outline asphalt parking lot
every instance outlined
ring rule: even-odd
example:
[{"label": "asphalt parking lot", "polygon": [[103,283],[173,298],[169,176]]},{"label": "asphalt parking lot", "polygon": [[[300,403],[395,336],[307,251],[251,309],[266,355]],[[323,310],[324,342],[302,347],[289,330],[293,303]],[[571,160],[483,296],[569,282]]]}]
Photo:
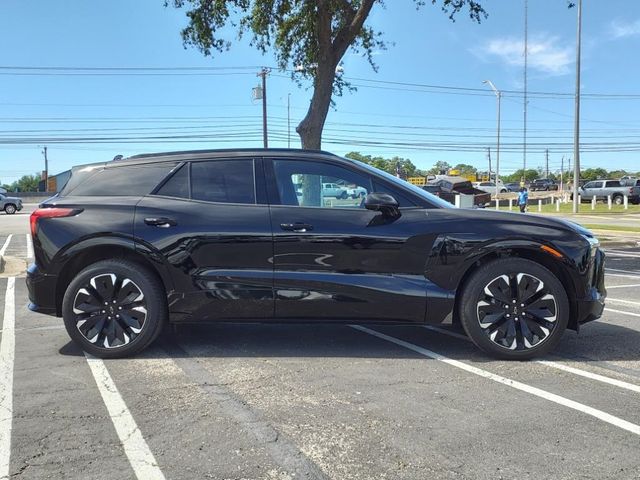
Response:
[{"label": "asphalt parking lot", "polygon": [[[507,362],[488,359],[452,327],[334,326],[202,325],[171,330],[138,358],[106,361],[88,358],[70,342],[60,319],[33,314],[27,310],[27,293],[23,275],[0,277],[0,478],[45,479],[316,479],[640,479],[640,248],[611,248],[607,253],[608,304],[603,319],[584,326],[579,335],[569,330],[554,353],[541,361]],[[0,217],[0,253],[25,259],[32,254],[28,236],[28,213]]]}]

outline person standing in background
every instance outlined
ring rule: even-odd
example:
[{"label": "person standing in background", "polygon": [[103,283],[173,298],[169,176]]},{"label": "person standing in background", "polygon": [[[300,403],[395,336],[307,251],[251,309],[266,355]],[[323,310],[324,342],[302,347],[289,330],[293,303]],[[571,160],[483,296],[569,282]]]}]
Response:
[{"label": "person standing in background", "polygon": [[520,213],[525,213],[528,201],[528,193],[526,188],[522,187],[520,190],[518,198],[518,202],[520,209]]}]

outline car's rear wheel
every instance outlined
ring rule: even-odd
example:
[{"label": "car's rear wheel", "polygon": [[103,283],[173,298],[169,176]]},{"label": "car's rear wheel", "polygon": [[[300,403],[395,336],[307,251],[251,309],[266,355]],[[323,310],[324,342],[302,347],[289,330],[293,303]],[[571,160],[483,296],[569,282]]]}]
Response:
[{"label": "car's rear wheel", "polygon": [[518,258],[506,258],[490,262],[473,273],[464,285],[460,301],[460,321],[467,334],[476,345],[486,352],[498,358],[524,360],[546,353],[556,346],[567,326],[569,314],[569,305],[565,289],[556,276],[543,266],[530,260]]},{"label": "car's rear wheel", "polygon": [[141,351],[157,338],[168,318],[165,293],[162,284],[154,274],[138,264],[124,260],[104,260],[91,265],[80,272],[67,288],[63,301],[62,310],[65,327],[69,335],[84,351],[101,358],[117,358],[133,355]]},{"label": "car's rear wheel", "polygon": [[621,195],[615,195],[612,200],[615,205],[622,205],[624,201],[623,196]]},{"label": "car's rear wheel", "polygon": [[11,204],[7,204],[4,209],[7,214],[14,214],[16,211],[17,210],[15,205]]}]

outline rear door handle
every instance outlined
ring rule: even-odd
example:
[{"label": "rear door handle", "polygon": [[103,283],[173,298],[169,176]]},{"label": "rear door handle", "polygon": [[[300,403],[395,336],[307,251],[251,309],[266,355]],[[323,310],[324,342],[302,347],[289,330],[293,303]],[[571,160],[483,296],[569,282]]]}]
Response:
[{"label": "rear door handle", "polygon": [[177,225],[177,223],[174,219],[166,217],[147,217],[144,221],[147,225],[160,227],[161,228],[166,228]]},{"label": "rear door handle", "polygon": [[313,230],[313,226],[309,224],[297,222],[298,223],[284,223],[280,224],[281,229],[287,231],[300,232],[302,233]]}]

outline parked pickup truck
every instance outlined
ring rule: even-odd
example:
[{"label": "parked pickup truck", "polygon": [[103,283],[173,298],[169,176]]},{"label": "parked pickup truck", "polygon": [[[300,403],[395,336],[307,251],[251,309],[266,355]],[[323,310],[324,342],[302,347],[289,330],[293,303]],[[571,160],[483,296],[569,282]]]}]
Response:
[{"label": "parked pickup truck", "polygon": [[535,179],[530,185],[529,189],[532,191],[557,191],[559,187],[557,183],[550,179]]},{"label": "parked pickup truck", "polygon": [[463,177],[447,176],[442,176],[431,184],[439,186],[441,190],[439,194],[440,198],[453,204],[455,204],[455,195],[457,194],[474,195],[474,206],[480,207],[484,207],[490,203],[491,199],[491,194],[475,188],[473,187],[472,182]]},{"label": "parked pickup truck", "polygon": [[640,186],[623,186],[619,180],[594,180],[586,183],[584,186],[579,188],[579,193],[583,201],[591,201],[595,196],[596,200],[606,200],[610,195],[614,204],[619,205],[623,204],[625,195],[627,195],[629,203],[640,204]]}]

